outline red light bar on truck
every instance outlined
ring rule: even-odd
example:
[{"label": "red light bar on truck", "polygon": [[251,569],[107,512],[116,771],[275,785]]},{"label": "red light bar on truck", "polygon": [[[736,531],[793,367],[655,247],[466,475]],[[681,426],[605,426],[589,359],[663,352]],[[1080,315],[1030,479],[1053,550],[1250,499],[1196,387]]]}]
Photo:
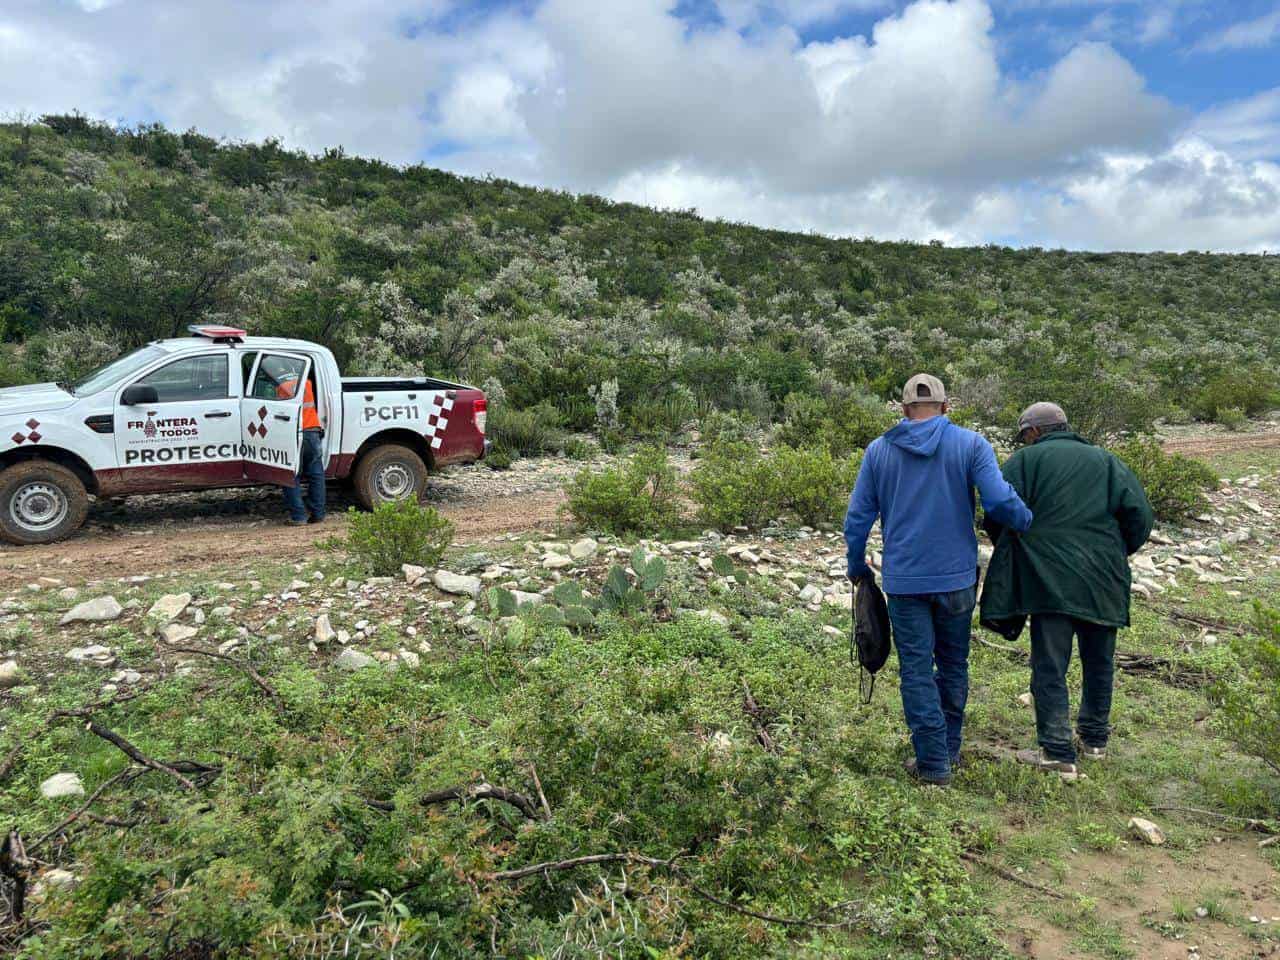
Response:
[{"label": "red light bar on truck", "polygon": [[247,335],[246,330],[218,325],[191,325],[187,328],[194,336],[207,338],[222,343],[242,343]]}]

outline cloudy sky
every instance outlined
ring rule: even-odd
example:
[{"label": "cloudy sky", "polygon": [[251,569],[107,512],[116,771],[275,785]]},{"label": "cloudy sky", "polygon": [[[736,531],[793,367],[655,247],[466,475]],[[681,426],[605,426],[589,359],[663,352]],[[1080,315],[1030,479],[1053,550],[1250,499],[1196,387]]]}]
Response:
[{"label": "cloudy sky", "polygon": [[1100,249],[1280,250],[1280,0],[645,0],[0,0],[0,115],[79,111],[117,123],[152,122],[233,139],[275,138],[313,152],[332,146],[398,163],[416,162],[766,225],[842,235]]}]

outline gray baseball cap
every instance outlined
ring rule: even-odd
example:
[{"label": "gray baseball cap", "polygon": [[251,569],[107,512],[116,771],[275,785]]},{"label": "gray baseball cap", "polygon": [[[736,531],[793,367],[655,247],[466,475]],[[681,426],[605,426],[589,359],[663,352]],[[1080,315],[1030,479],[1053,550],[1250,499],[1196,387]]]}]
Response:
[{"label": "gray baseball cap", "polygon": [[1021,414],[1018,425],[1020,434],[1030,429],[1067,424],[1068,420],[1066,414],[1060,406],[1051,402],[1038,402],[1031,405]]},{"label": "gray baseball cap", "polygon": [[943,382],[938,378],[928,374],[921,373],[910,377],[903,389],[902,400],[903,404],[926,403],[943,403],[947,401],[946,391]]}]

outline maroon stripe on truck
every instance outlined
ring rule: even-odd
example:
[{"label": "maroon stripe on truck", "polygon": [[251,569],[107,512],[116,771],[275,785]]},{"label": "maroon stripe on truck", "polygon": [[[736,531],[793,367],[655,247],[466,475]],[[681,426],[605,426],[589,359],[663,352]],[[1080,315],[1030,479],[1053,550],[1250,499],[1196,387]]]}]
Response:
[{"label": "maroon stripe on truck", "polygon": [[441,466],[453,463],[475,461],[483,455],[485,437],[476,426],[474,418],[474,402],[484,398],[483,391],[471,389],[458,389],[456,393],[454,404],[448,418],[448,425],[440,437],[441,445],[432,451],[435,465]]},{"label": "maroon stripe on truck", "polygon": [[178,489],[196,489],[240,485],[250,483],[244,477],[242,460],[179,464],[156,465],[95,471],[99,496],[116,496],[128,494],[162,492]]}]

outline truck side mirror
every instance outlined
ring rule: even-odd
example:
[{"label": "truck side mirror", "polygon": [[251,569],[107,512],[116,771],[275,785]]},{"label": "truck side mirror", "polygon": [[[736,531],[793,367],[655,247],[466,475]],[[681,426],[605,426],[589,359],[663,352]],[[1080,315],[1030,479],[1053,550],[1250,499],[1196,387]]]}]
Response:
[{"label": "truck side mirror", "polygon": [[151,385],[135,384],[126,387],[121,396],[121,404],[127,406],[135,406],[159,403],[157,388]]}]

